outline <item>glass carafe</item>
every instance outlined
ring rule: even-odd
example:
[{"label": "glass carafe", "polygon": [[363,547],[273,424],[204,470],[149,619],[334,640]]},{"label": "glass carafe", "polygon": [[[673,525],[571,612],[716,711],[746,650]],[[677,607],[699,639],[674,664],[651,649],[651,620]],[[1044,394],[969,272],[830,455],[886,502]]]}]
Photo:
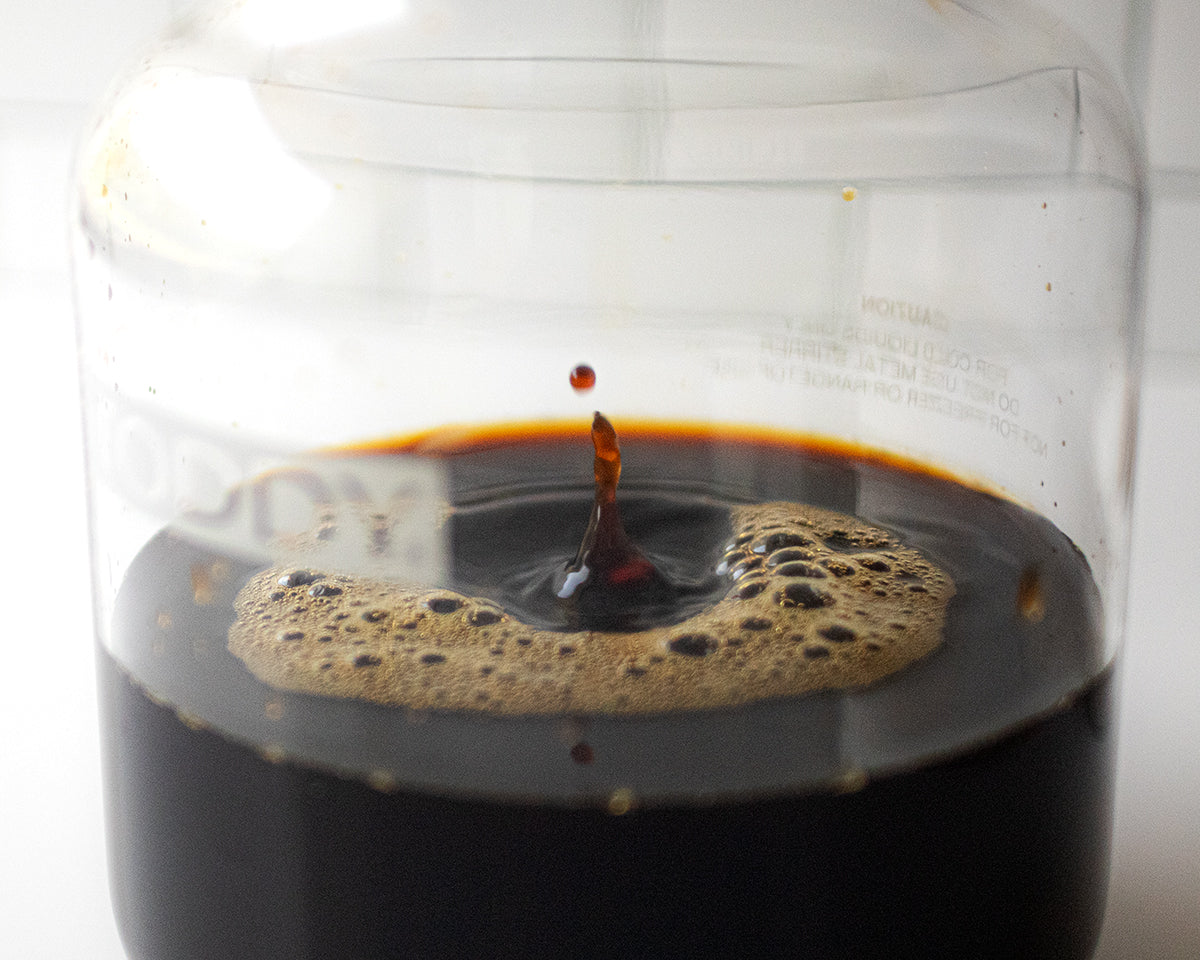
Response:
[{"label": "glass carafe", "polygon": [[80,150],[72,226],[114,902],[132,960],[355,958],[1088,957],[1100,927],[1106,883],[1113,744],[1112,675],[1120,645],[1138,364],[1143,172],[1139,132],[1120,85],[1058,26],[1016,2],[914,0],[512,3],[247,0],[194,7],[114,84]]}]

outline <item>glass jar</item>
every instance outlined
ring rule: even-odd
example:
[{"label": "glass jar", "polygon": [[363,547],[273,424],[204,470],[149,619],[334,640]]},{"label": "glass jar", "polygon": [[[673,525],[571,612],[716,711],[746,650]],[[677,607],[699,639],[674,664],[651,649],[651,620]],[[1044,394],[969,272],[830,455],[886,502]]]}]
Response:
[{"label": "glass jar", "polygon": [[72,225],[115,911],[134,960],[211,957],[214,942],[238,958],[824,956],[1087,958],[1102,918],[1111,796],[1113,666],[1120,646],[1140,339],[1138,303],[1145,204],[1140,134],[1120,85],[1058,26],[1013,1],[890,0],[547,4],[249,0],[196,7],[115,83],[80,151]]}]

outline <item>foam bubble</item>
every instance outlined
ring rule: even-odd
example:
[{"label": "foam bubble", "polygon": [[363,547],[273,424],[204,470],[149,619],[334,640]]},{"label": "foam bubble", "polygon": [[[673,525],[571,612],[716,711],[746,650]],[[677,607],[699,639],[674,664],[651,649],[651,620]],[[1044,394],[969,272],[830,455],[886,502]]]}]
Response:
[{"label": "foam bubble", "polygon": [[955,589],[948,574],[882,529],[847,516],[795,503],[772,503],[732,509],[731,535],[717,571],[730,585],[722,600],[681,623],[633,632],[540,630],[524,623],[492,601],[444,590],[411,590],[386,581],[305,570],[271,569],[258,574],[240,591],[228,646],[261,680],[281,689],[364,700],[417,710],[430,708],[511,714],[631,714],[715,708],[827,690],[868,685],[929,654],[941,644],[946,607]]}]

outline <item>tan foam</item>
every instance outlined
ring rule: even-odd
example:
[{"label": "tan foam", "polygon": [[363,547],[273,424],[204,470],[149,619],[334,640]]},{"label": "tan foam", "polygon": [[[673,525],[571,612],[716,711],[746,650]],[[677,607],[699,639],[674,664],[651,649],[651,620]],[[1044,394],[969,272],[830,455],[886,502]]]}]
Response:
[{"label": "tan foam", "polygon": [[931,653],[941,642],[946,606],[955,589],[949,576],[920,554],[899,544],[888,532],[846,516],[798,504],[774,503],[734,508],[731,540],[718,571],[730,581],[725,598],[680,624],[631,633],[546,631],[521,623],[491,601],[436,589],[415,591],[384,581],[334,575],[289,586],[292,568],[276,568],[259,573],[239,593],[228,646],[260,679],[278,688],[421,709],[433,708],[514,714],[579,713],[638,713],[702,709],[870,684]]}]

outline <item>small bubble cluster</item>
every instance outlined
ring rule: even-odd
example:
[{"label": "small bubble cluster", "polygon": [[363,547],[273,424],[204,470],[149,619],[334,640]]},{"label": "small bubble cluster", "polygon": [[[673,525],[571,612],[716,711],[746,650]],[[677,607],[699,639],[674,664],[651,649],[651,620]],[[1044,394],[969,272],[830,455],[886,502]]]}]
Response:
[{"label": "small bubble cluster", "polygon": [[262,681],[283,689],[366,700],[413,709],[464,710],[514,714],[629,714],[705,709],[870,684],[929,654],[941,644],[946,607],[955,589],[948,574],[883,529],[847,516],[797,504],[772,503],[732,509],[730,536],[714,569],[727,583],[723,598],[681,623],[634,632],[548,631],[521,622],[493,601],[442,589],[416,590],[385,581],[300,569],[271,569],[256,576],[239,593],[228,645]]}]

